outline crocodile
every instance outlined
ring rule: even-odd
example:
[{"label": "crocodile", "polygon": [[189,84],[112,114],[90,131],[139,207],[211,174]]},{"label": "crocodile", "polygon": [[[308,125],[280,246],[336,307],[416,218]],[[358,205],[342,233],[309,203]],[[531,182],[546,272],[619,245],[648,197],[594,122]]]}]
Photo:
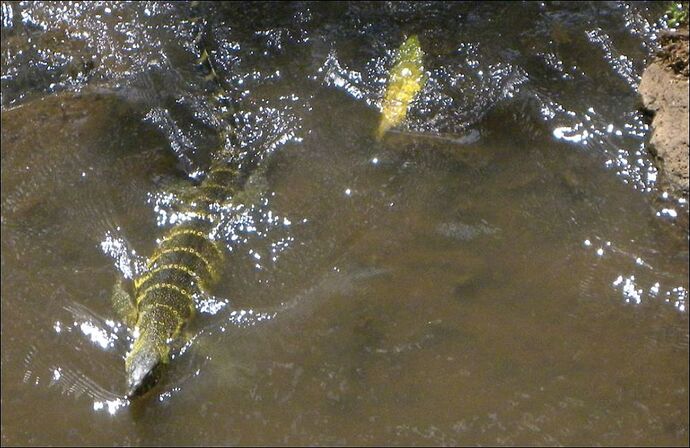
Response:
[{"label": "crocodile", "polygon": [[196,315],[195,299],[209,294],[209,290],[218,280],[224,257],[223,247],[211,237],[214,226],[214,214],[208,210],[212,204],[222,202],[232,195],[237,172],[229,166],[219,164],[210,169],[206,179],[196,188],[195,199],[189,203],[181,215],[185,220],[170,228],[158,242],[157,247],[147,261],[145,270],[132,280],[133,294],[127,293],[121,281],[116,283],[113,294],[113,301],[115,309],[128,327],[134,329],[135,340],[125,360],[125,369],[127,377],[127,396],[132,397],[141,394],[157,381],[160,367],[169,361],[171,347],[180,342],[183,328]]},{"label": "crocodile", "polygon": [[[211,237],[218,214],[213,211],[215,204],[222,204],[239,191],[242,182],[237,163],[233,163],[233,154],[225,149],[228,141],[231,147],[234,135],[230,126],[221,126],[220,139],[225,145],[217,152],[205,178],[200,184],[185,191],[179,220],[157,242],[157,247],[147,261],[145,269],[132,279],[132,293],[128,292],[121,279],[117,281],[113,289],[112,300],[115,311],[128,327],[133,330],[134,341],[125,359],[125,369],[127,380],[127,398],[132,399],[145,393],[159,380],[163,366],[169,363],[173,349],[184,341],[184,328],[194,317],[196,312],[195,299],[209,295],[209,290],[218,280],[224,259],[223,247]],[[201,44],[203,29],[200,18],[192,18],[193,25],[199,28],[195,40],[200,49],[197,64],[205,71],[207,80],[215,83],[218,89],[212,97],[221,104],[221,113],[226,114],[232,110],[221,102],[226,96],[207,51]],[[198,2],[192,2],[192,12],[198,8]]]}]

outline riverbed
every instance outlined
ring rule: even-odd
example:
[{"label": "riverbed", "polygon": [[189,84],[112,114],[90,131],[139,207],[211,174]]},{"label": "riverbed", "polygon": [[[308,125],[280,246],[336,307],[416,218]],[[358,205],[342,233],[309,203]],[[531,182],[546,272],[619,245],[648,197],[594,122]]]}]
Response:
[{"label": "riverbed", "polygon": [[[2,442],[7,445],[688,445],[688,203],[665,191],[647,151],[650,125],[639,109],[637,84],[653,53],[663,5],[636,3],[302,3],[200,4],[148,2],[122,3],[2,2]],[[111,308],[112,285],[147,258],[171,221],[179,188],[193,188],[206,173],[222,126],[233,126],[237,146],[258,173],[252,193],[228,201],[233,213],[219,217],[219,239],[225,245],[226,261],[219,283],[188,329],[189,344],[177,352],[160,383],[142,400],[125,400],[124,358],[133,339]],[[387,74],[399,45],[411,34],[419,35],[428,81],[408,111],[407,120],[379,141],[374,138]],[[220,113],[194,62],[200,52],[193,42],[199,22],[221,84],[235,108],[232,118]]]}]

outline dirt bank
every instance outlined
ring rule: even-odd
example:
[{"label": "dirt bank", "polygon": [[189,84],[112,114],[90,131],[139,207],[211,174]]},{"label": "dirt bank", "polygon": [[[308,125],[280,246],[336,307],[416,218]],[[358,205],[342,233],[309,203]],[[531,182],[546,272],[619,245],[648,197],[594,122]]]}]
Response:
[{"label": "dirt bank", "polygon": [[689,186],[689,168],[688,163],[689,149],[688,132],[689,128],[688,71],[688,28],[675,32],[662,31],[660,37],[661,48],[643,74],[639,89],[644,109],[653,116],[649,149],[656,160],[663,177],[662,182],[669,185],[674,192],[687,197]]}]

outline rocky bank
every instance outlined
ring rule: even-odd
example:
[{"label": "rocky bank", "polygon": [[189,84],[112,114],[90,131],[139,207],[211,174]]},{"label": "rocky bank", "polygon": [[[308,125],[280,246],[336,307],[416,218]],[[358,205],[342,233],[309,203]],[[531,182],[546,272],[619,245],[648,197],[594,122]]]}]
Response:
[{"label": "rocky bank", "polygon": [[664,31],[659,36],[661,48],[643,74],[639,88],[644,109],[652,116],[652,131],[649,148],[662,174],[662,182],[668,185],[675,194],[687,197],[689,186],[689,170],[688,159],[690,149],[688,135],[689,127],[688,32],[687,27],[676,32]]}]

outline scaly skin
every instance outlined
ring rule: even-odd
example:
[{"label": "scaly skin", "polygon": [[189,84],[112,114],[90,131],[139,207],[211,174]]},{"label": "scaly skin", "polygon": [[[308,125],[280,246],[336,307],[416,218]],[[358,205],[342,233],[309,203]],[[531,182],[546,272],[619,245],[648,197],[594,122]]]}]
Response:
[{"label": "scaly skin", "polygon": [[[113,296],[114,308],[129,327],[134,329],[135,341],[125,360],[125,367],[127,378],[127,396],[131,398],[142,394],[155,383],[161,366],[169,362],[171,349],[182,341],[182,330],[196,314],[194,298],[208,294],[208,289],[217,281],[224,254],[220,247],[208,237],[213,227],[213,213],[209,212],[209,204],[225,202],[233,195],[239,173],[227,162],[229,158],[225,148],[221,148],[205,179],[201,185],[189,191],[190,199],[182,211],[184,219],[168,231],[148,261],[146,271],[134,279],[134,299],[126,293],[120,284],[116,285]],[[195,42],[200,48],[200,56],[196,64],[206,72],[205,80],[216,83],[219,90],[212,98],[219,103],[222,116],[231,115],[232,110],[220,102],[225,95],[207,52],[202,43],[204,30],[199,17],[191,19],[198,30]],[[220,137],[221,142],[234,141],[231,127],[221,126]],[[198,14],[199,2],[191,2],[192,11]]]},{"label": "scaly skin", "polygon": [[412,35],[399,48],[395,62],[389,73],[388,85],[383,99],[381,120],[376,133],[376,139],[380,140],[389,129],[399,124],[405,119],[409,105],[414,99],[426,82],[423,66],[423,53],[417,35]]},{"label": "scaly skin", "polygon": [[209,175],[196,192],[195,198],[183,212],[184,216],[192,218],[171,228],[159,243],[147,264],[147,270],[134,280],[134,298],[136,320],[134,324],[136,339],[125,360],[129,398],[145,391],[156,379],[159,366],[169,361],[171,347],[179,343],[184,326],[195,316],[194,298],[208,294],[208,289],[218,280],[218,272],[223,263],[224,253],[218,245],[209,238],[213,216],[208,213],[207,206],[214,202],[221,202],[231,196],[234,174],[232,169],[221,166],[211,167]]}]

